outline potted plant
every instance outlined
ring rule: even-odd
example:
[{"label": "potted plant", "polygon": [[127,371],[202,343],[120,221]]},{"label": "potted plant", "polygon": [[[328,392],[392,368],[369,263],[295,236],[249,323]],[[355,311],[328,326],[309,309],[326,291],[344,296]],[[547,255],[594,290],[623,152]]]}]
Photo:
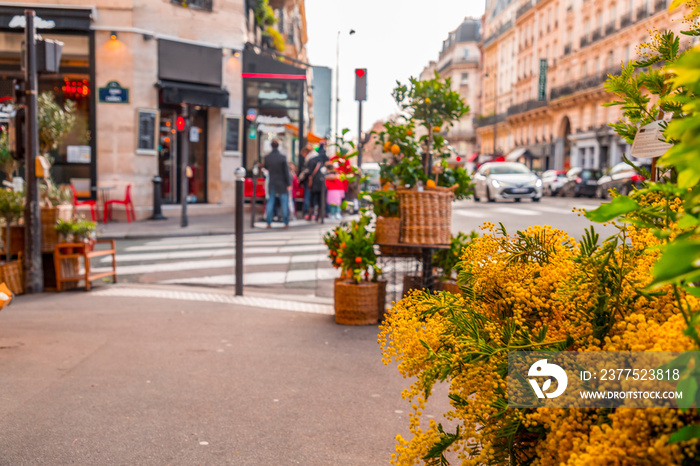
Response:
[{"label": "potted plant", "polygon": [[23,242],[24,229],[20,227],[14,228],[11,225],[20,218],[24,210],[24,194],[5,189],[0,190],[0,217],[2,217],[5,223],[4,246],[5,250],[6,260],[4,264],[0,265],[0,280],[5,281],[14,294],[19,294],[24,293],[22,268],[20,259],[12,261],[13,252],[13,230],[17,236],[15,249],[19,252],[19,247]]},{"label": "potted plant", "polygon": [[74,242],[85,243],[85,251],[89,252],[93,250],[96,239],[95,237],[96,233],[96,223],[85,219],[81,219],[73,223],[73,229],[72,227]]},{"label": "potted plant", "polygon": [[451,201],[468,197],[471,191],[470,179],[464,167],[450,167],[447,161],[453,151],[440,132],[466,114],[470,109],[462,100],[458,92],[452,90],[450,77],[442,81],[437,73],[433,79],[421,81],[411,77],[409,86],[399,84],[394,90],[393,97],[404,114],[398,121],[387,122],[377,135],[384,151],[389,154],[383,163],[387,166],[382,171],[383,180],[397,185],[401,223],[400,242],[415,244],[448,244],[450,240],[451,212]]},{"label": "potted plant", "polygon": [[455,282],[456,275],[459,271],[459,266],[463,249],[468,246],[470,242],[478,237],[477,233],[472,231],[469,235],[461,232],[451,238],[449,249],[441,249],[436,251],[433,255],[433,264],[440,269],[440,282],[436,288],[456,294],[461,294],[461,289]]},{"label": "potted plant", "polygon": [[341,278],[336,280],[334,289],[335,319],[338,324],[353,325],[365,325],[376,324],[383,317],[385,300],[386,283],[378,280],[382,272],[377,265],[377,259],[374,249],[374,233],[367,229],[372,218],[364,212],[358,220],[354,220],[349,224],[343,224],[325,235],[324,240],[329,249],[329,255],[334,265],[341,270]]}]

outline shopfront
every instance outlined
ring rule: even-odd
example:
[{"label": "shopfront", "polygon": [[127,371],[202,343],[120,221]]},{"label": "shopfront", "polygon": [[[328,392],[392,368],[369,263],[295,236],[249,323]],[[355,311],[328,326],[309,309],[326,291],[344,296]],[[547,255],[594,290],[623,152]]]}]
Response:
[{"label": "shopfront", "polygon": [[249,170],[257,163],[261,162],[269,148],[269,141],[273,138],[280,138],[282,150],[291,162],[298,166],[300,149],[305,144],[307,132],[305,126],[306,70],[257,53],[248,47],[243,54],[243,72],[244,92],[243,96],[245,120],[243,135],[243,165]]},{"label": "shopfront", "polygon": [[[55,101],[62,106],[69,100],[76,103],[76,122],[71,131],[61,144],[47,154],[52,161],[51,173],[55,182],[85,186],[84,195],[96,198],[96,146],[94,137],[96,124],[95,113],[95,72],[94,33],[90,29],[93,12],[91,8],[58,9],[54,8],[33,8],[36,12],[35,22],[38,32],[43,38],[59,40],[64,43],[59,74],[43,74],[39,76],[39,94],[46,92],[53,94]],[[0,98],[4,98],[7,104],[6,111],[13,103],[13,79],[23,79],[24,75],[20,65],[20,55],[25,35],[24,7],[0,6]]]}]

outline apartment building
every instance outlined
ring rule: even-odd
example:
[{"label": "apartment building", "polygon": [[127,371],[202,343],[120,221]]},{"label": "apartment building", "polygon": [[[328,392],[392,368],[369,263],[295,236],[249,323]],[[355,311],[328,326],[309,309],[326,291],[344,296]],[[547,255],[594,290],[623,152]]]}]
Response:
[{"label": "apartment building", "polygon": [[481,19],[465,18],[463,22],[454,30],[449,33],[442,46],[438,60],[430,62],[421,73],[420,79],[432,79],[436,70],[442,79],[450,78],[453,90],[458,92],[470,107],[470,112],[458,121],[450,128],[444,128],[443,134],[448,142],[455,150],[459,162],[468,161],[476,151],[476,134],[473,123],[474,116],[479,114],[479,97],[481,80],[480,75],[480,56],[479,43],[481,39]]},{"label": "apartment building", "polygon": [[[488,0],[484,19],[483,70],[482,112],[476,122],[480,149],[486,160],[500,155],[509,160],[521,160],[536,169],[566,169],[576,166],[605,168],[620,162],[623,154],[629,155],[629,146],[613,132],[608,123],[617,121],[621,114],[619,107],[601,107],[603,103],[614,99],[602,88],[608,74],[619,74],[622,64],[635,59],[637,54],[636,46],[648,39],[650,28],[682,30],[682,11],[668,12],[668,0]],[[681,47],[687,47],[692,39],[682,39]]]}]

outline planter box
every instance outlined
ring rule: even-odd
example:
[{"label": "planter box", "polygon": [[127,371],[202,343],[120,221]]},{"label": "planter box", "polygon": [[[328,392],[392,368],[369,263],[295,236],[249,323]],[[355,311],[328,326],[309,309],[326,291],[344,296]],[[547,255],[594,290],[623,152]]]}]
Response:
[{"label": "planter box", "polygon": [[[42,252],[46,253],[53,252],[55,245],[59,243],[59,236],[55,229],[58,219],[70,221],[73,214],[73,205],[61,205],[53,207],[45,207],[41,208],[41,220]],[[10,228],[11,250],[11,254],[15,255],[25,250],[24,225],[12,225]],[[6,233],[6,229],[2,227],[3,250],[4,248],[4,238]]]},{"label": "planter box", "polygon": [[451,281],[438,281],[436,288],[442,291],[446,291],[456,295],[462,295],[461,289],[454,281],[450,280]]}]

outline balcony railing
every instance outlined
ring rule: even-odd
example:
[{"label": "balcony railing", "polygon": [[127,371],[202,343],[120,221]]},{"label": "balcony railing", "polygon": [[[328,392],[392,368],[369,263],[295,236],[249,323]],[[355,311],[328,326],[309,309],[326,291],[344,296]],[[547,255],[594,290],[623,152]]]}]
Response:
[{"label": "balcony railing", "polygon": [[667,4],[666,0],[657,0],[654,5],[654,10],[655,12],[659,12],[664,10],[667,8]]},{"label": "balcony railing", "polygon": [[589,40],[588,37],[584,36],[585,37],[581,37],[580,42],[580,48],[583,48],[589,44]]},{"label": "balcony railing", "polygon": [[507,115],[506,113],[502,113],[497,115],[491,115],[484,117],[478,117],[473,120],[474,127],[481,127],[493,125],[497,123],[505,121]]},{"label": "balcony railing", "polygon": [[647,17],[648,16],[647,7],[646,5],[642,5],[637,9],[637,13],[636,17],[637,21],[641,20]]},{"label": "balcony railing", "polygon": [[519,18],[526,13],[531,9],[532,9],[532,3],[528,1],[528,2],[517,9],[516,14],[516,19]]},{"label": "balcony railing", "polygon": [[593,88],[598,86],[608,80],[608,74],[619,75],[621,71],[619,67],[615,68],[612,68],[598,75],[590,76],[571,83],[553,88],[550,93],[550,99],[552,100],[584,90]]},{"label": "balcony railing", "polygon": [[626,27],[630,25],[632,22],[632,20],[630,16],[624,16],[623,18],[622,16],[620,23],[620,27],[621,29]]},{"label": "balcony railing", "polygon": [[529,111],[534,109],[543,107],[548,105],[548,101],[532,100],[528,101],[514,105],[508,108],[507,115],[512,116]]},{"label": "balcony railing", "polygon": [[605,34],[607,35],[611,35],[614,31],[615,33],[616,26],[614,20],[607,25],[605,29]]},{"label": "balcony railing", "polygon": [[195,9],[211,11],[212,10],[213,0],[191,0],[184,2],[181,0],[171,0],[171,3],[174,4],[186,6],[186,7]]},{"label": "balcony railing", "polygon": [[592,33],[591,43],[595,42],[601,39],[602,37],[602,32],[599,30],[597,30]]},{"label": "balcony railing", "polygon": [[572,49],[572,45],[570,44],[566,44],[564,47],[564,51],[563,55],[565,56],[571,53]]}]

